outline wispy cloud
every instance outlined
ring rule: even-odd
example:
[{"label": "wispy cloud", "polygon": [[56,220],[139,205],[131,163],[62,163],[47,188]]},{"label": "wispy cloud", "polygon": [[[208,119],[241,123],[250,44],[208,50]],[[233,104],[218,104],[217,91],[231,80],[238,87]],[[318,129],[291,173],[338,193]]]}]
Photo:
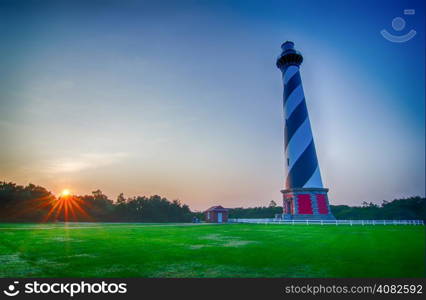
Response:
[{"label": "wispy cloud", "polygon": [[109,165],[116,163],[128,156],[128,153],[122,152],[118,152],[116,153],[88,153],[82,154],[72,157],[66,157],[58,159],[53,160],[46,163],[43,169],[47,173],[51,174],[66,173],[70,173],[77,172],[89,169],[92,169]]}]

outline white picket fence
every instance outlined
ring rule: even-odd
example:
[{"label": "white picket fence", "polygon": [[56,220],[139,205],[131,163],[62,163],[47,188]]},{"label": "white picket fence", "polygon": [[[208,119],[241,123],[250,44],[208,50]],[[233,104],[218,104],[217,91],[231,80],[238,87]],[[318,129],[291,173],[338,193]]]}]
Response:
[{"label": "white picket fence", "polygon": [[228,223],[243,223],[266,224],[276,224],[299,225],[350,225],[348,226],[357,225],[413,225],[424,225],[424,220],[287,220],[270,218],[254,219],[239,219],[228,219]]}]

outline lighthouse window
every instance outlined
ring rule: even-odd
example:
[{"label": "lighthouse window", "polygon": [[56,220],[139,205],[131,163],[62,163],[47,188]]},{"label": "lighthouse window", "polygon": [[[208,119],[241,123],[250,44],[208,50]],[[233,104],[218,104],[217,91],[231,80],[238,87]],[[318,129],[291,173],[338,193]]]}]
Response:
[{"label": "lighthouse window", "polygon": [[287,158],[287,164],[289,167],[289,158]]}]

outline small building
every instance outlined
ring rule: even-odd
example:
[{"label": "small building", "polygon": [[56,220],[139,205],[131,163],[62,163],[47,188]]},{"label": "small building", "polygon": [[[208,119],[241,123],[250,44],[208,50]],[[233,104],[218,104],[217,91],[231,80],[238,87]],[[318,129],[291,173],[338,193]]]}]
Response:
[{"label": "small building", "polygon": [[207,210],[205,212],[205,218],[206,222],[211,223],[226,223],[228,220],[228,209],[225,208],[219,205],[217,206],[213,206]]}]

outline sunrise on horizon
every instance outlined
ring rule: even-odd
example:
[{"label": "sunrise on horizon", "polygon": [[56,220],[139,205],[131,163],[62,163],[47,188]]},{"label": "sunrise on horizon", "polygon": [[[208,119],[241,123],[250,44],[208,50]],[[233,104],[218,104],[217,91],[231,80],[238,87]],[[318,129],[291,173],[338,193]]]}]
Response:
[{"label": "sunrise on horizon", "polygon": [[[43,186],[57,195],[66,188],[81,196],[99,189],[114,200],[122,192],[126,197],[158,195],[184,202],[193,209],[202,210],[219,202],[229,207],[267,205],[271,199],[279,203],[285,179],[284,171],[282,108],[280,101],[282,85],[279,72],[274,66],[280,44],[290,37],[306,58],[301,73],[324,185],[330,188],[329,198],[336,204],[360,205],[363,201],[376,203],[400,197],[424,195],[425,186],[424,163],[424,59],[424,42],[420,37],[405,44],[390,44],[374,29],[377,23],[389,24],[385,11],[358,24],[355,8],[351,14],[332,18],[321,16],[330,8],[319,5],[313,10],[305,10],[305,21],[290,27],[299,17],[284,8],[278,15],[277,3],[263,6],[263,13],[254,15],[256,4],[245,6],[237,1],[229,7],[215,2],[193,4],[169,2],[167,11],[153,2],[140,6],[117,6],[114,2],[97,9],[96,4],[82,3],[67,11],[66,4],[43,7],[43,3],[28,5],[18,13],[12,10],[1,18],[10,30],[3,37],[1,62],[8,75],[2,82],[0,134],[2,142],[0,179],[24,185],[31,183]],[[303,10],[304,4],[293,3],[295,10]],[[416,26],[420,20],[412,16],[410,23]],[[383,66],[394,69],[391,75]],[[355,28],[359,32],[355,35],[349,31]],[[348,26],[337,26],[344,20]]]}]

